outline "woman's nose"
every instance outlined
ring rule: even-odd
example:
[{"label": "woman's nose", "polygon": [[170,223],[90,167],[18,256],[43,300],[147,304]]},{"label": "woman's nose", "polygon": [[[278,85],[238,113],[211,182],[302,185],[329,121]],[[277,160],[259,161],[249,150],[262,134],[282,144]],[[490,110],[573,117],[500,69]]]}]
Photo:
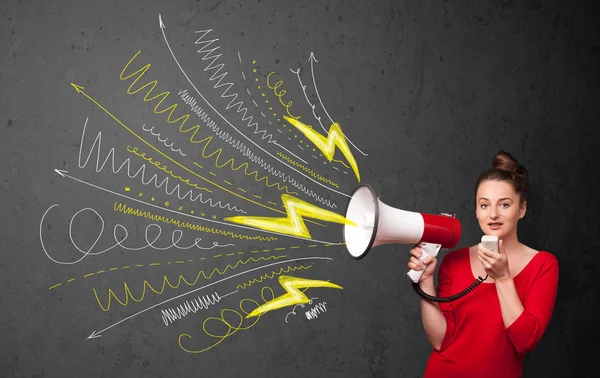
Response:
[{"label": "woman's nose", "polygon": [[493,207],[492,207],[490,216],[492,217],[490,218],[496,218],[498,214],[497,209]]}]

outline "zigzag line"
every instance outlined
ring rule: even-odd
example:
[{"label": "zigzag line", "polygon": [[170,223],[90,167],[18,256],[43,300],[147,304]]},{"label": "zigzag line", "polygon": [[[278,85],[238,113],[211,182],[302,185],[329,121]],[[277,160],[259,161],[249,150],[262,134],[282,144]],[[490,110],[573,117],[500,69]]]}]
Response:
[{"label": "zigzag line", "polygon": [[232,98],[226,107],[226,111],[237,105],[236,113],[243,113],[241,117],[243,121],[249,120],[246,127],[255,127],[253,134],[263,134],[261,140],[268,139],[268,143],[274,143],[273,136],[272,134],[267,134],[266,130],[259,130],[257,122],[253,122],[253,116],[247,116],[248,110],[246,107],[242,108],[243,104],[241,100],[234,104],[238,96],[238,93],[225,94],[234,86],[234,83],[229,82],[225,83],[221,83],[225,78],[229,72],[218,73],[225,68],[224,62],[213,66],[213,65],[223,54],[210,55],[221,47],[217,46],[211,49],[208,49],[211,45],[219,40],[218,38],[206,41],[201,41],[211,30],[197,31],[195,33],[204,33],[196,40],[195,44],[199,45],[203,45],[196,53],[206,53],[202,58],[203,61],[210,61],[203,71],[215,70],[209,80],[212,81],[217,80],[213,88],[217,89],[221,87],[226,87],[220,97],[225,98],[233,97]]},{"label": "zigzag line", "polygon": [[[198,124],[184,130],[184,125],[189,119],[190,115],[186,114],[172,120],[171,118],[177,108],[178,104],[173,104],[165,109],[159,110],[161,103],[166,100],[170,93],[168,91],[155,95],[151,95],[158,83],[158,80],[153,80],[134,90],[132,89],[136,84],[147,72],[152,64],[147,64],[131,74],[125,76],[125,71],[136,57],[141,53],[138,51],[122,70],[119,78],[123,81],[131,78],[135,76],[135,78],[127,90],[128,94],[133,95],[149,87],[146,92],[143,98],[143,102],[149,102],[159,98],[160,99],[152,111],[156,114],[161,114],[168,111],[167,122],[171,124],[180,122],[179,131],[185,133],[194,131],[189,139],[190,143],[205,143],[201,154],[204,158],[204,153],[214,137],[208,136],[200,140],[194,139],[200,129],[200,125]],[[196,113],[218,137],[238,149],[244,153],[248,152],[253,156],[255,155],[241,142],[232,137],[230,134],[220,129],[214,121],[200,108]],[[284,190],[291,195],[286,186],[281,187],[279,183],[269,185],[267,181],[266,186],[277,186],[278,190]],[[223,149],[217,149],[219,155]]]},{"label": "zigzag line", "polygon": [[[285,173],[274,168],[262,158],[257,156],[242,142],[236,140],[227,133],[219,135],[223,140],[223,135],[227,136],[227,143],[239,151],[252,162],[257,164],[273,176],[281,178],[284,183],[288,182],[303,192],[317,201],[331,208],[337,208],[336,204],[323,198],[318,194],[312,190],[305,187],[304,185]],[[183,101],[190,107],[192,112],[196,113],[209,128],[218,130],[216,124],[197,103],[194,97],[188,94],[188,90],[180,90],[178,93]],[[209,155],[209,157],[218,152],[217,161],[222,149],[219,149]],[[204,154],[207,146],[205,146],[201,155],[205,158],[208,156]],[[231,163],[233,170],[233,159],[229,159],[225,164]]]},{"label": "zigzag line", "polygon": [[245,289],[255,283],[261,282],[265,279],[273,279],[275,275],[279,275],[283,273],[288,273],[289,271],[302,270],[300,269],[309,270],[312,266],[305,267],[301,265],[297,267],[293,266],[287,266],[287,270],[281,267],[278,272],[274,271],[270,273],[265,274],[261,276],[257,279],[253,279],[245,283],[239,285],[235,288],[241,289]]},{"label": "zigzag line", "polygon": [[323,182],[325,182],[339,189],[339,185],[332,181],[318,174],[311,169],[307,167],[306,167],[300,163],[295,161],[286,155],[279,151],[276,154],[286,161],[292,165],[300,168],[311,175],[313,177]]},{"label": "zigzag line", "polygon": [[129,298],[136,302],[140,302],[144,299],[146,292],[146,287],[159,296],[162,294],[167,285],[173,289],[178,288],[182,282],[189,286],[195,286],[201,275],[208,281],[215,273],[221,275],[225,274],[228,270],[236,269],[240,264],[244,265],[251,261],[256,262],[263,260],[265,261],[273,259],[279,259],[287,256],[271,256],[257,258],[251,257],[244,261],[240,260],[233,266],[229,264],[222,271],[215,267],[207,277],[204,271],[199,271],[194,281],[190,283],[181,274],[179,277],[176,285],[173,285],[166,276],[163,276],[163,280],[161,289],[157,290],[152,287],[151,284],[144,280],[142,293],[139,298],[135,298],[126,282],[124,284],[125,295],[125,300],[121,301],[117,296],[112,289],[108,289],[108,302],[106,308],[101,302],[95,287],[93,291],[96,299],[102,310],[106,312],[110,310],[111,304],[111,298],[114,298],[117,302],[123,306],[127,306],[129,303]]},{"label": "zigzag line", "polygon": [[192,230],[226,236],[236,239],[255,240],[265,241],[269,242],[278,239],[275,237],[251,236],[242,234],[238,234],[231,231],[227,231],[199,225],[193,224],[189,222],[183,222],[174,218],[157,215],[149,211],[143,211],[115,201],[114,206],[114,211],[120,212],[126,214],[162,222],[168,224],[172,224],[180,228],[187,228]]},{"label": "zigzag line", "polygon": [[[101,164],[101,152],[102,132],[98,133],[90,149],[87,157],[82,164],[82,152],[87,124],[87,118],[83,130],[80,144],[78,164],[80,169],[86,167],[95,148],[97,150],[96,165],[95,169],[98,173],[102,171],[110,160],[111,171],[115,174],[119,173],[126,166],[128,176],[133,179],[140,175],[140,179],[143,185],[148,186],[151,182],[159,190],[162,186],[167,195],[172,195],[175,191],[180,201],[187,198],[193,202],[198,201],[203,204],[207,203],[213,208],[217,206],[223,209],[244,213],[246,212],[228,203],[223,205],[220,200],[214,204],[212,197],[205,201],[201,192],[194,197],[193,190],[189,190],[182,196],[180,190],[180,184],[175,185],[169,192],[169,177],[166,177],[158,184],[158,174],[154,174],[149,180],[145,181],[146,177],[146,164],[143,164],[133,175],[131,172],[131,161],[128,157],[117,169],[115,161],[115,147],[111,149]],[[207,188],[197,188],[209,191]]]}]

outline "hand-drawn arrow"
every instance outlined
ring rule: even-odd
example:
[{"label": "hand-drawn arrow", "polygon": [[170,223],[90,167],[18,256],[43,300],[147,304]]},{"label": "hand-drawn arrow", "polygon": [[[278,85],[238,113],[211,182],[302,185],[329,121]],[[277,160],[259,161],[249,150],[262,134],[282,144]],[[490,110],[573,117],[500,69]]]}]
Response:
[{"label": "hand-drawn arrow", "polygon": [[332,260],[332,258],[322,257],[308,257],[304,258],[299,258],[276,262],[247,270],[222,279],[179,295],[151,306],[145,309],[127,317],[99,331],[94,330],[87,338],[87,340],[101,337],[104,332],[111,328],[145,312],[169,302],[182,297],[225,281],[251,272],[272,266],[297,261],[314,259],[319,260]]},{"label": "hand-drawn arrow", "polygon": [[[314,74],[314,69],[313,64],[314,62],[318,62],[315,57],[313,52],[311,52],[310,55],[309,60],[311,68],[311,73],[314,86],[317,97],[323,109],[327,115],[333,125],[334,121],[333,120],[327,111],[323,103],[319,94]],[[342,133],[345,139],[353,146],[362,154],[365,156],[369,156],[366,154],[359,149],[346,135]],[[328,131],[324,129],[326,132]]]},{"label": "hand-drawn arrow", "polygon": [[[159,16],[159,26],[162,32],[166,44],[176,64],[188,82],[199,96],[207,103],[210,108],[220,116],[224,121],[241,135],[272,158],[313,182],[328,190],[344,196],[350,198],[351,196],[347,194],[331,188],[323,184],[286,163],[270,153],[261,147],[241,132],[213,107],[203,95],[199,91],[185,72],[176,57],[169,43],[164,30],[166,28],[163,22],[160,13]],[[291,153],[291,152],[276,142],[273,143]]]},{"label": "hand-drawn arrow", "polygon": [[[171,212],[179,215],[210,222],[230,227],[236,227],[254,231],[263,232],[304,240],[318,242],[318,243],[336,245],[342,245],[343,243],[330,242],[304,238],[276,232],[262,230],[254,228],[237,225],[232,223],[228,223],[201,217],[166,208],[131,197],[110,190],[69,175],[67,171],[56,169],[54,171],[62,177],[67,178],[109,193],[149,206],[162,210]],[[44,218],[42,217],[42,223]]]}]

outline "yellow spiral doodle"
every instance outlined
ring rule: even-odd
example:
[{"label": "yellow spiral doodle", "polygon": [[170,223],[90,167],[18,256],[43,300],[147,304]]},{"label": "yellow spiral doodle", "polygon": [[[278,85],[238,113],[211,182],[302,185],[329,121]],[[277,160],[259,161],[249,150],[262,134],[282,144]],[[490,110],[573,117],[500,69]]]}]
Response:
[{"label": "yellow spiral doodle", "polygon": [[189,286],[194,286],[202,275],[207,281],[215,274],[224,275],[229,270],[236,269],[240,264],[244,265],[250,262],[250,261],[255,262],[281,259],[287,257],[285,255],[281,256],[273,256],[256,258],[252,257],[246,260],[240,260],[234,266],[228,264],[222,271],[215,267],[207,277],[205,271],[199,271],[193,282],[188,282],[182,274],[178,278],[177,284],[173,285],[169,280],[167,276],[163,276],[162,287],[158,291],[146,280],[144,280],[142,293],[139,298],[135,298],[126,282],[124,282],[125,300],[123,301],[116,295],[112,289],[108,289],[108,302],[106,307],[102,304],[95,288],[93,290],[96,300],[103,311],[108,312],[111,307],[111,298],[115,298],[113,299],[123,306],[127,306],[129,303],[129,298],[136,302],[141,302],[145,296],[147,288],[156,294],[161,296],[167,285],[173,289],[178,288],[182,282]]},{"label": "yellow spiral doodle", "polygon": [[[185,333],[180,335],[178,338],[178,344],[181,349],[188,353],[197,354],[205,352],[217,346],[227,338],[231,336],[240,330],[247,330],[251,328],[260,320],[260,316],[256,317],[253,322],[246,326],[243,326],[245,319],[244,315],[249,315],[252,311],[247,311],[244,307],[245,302],[251,302],[257,308],[261,307],[259,303],[253,299],[245,298],[240,301],[239,306],[241,313],[235,310],[227,308],[222,310],[219,318],[215,317],[209,317],[204,320],[202,324],[202,329],[205,334],[219,341],[203,349],[190,349],[183,346],[182,341],[183,338],[192,339],[191,335]],[[261,289],[261,298],[266,303],[272,300],[275,296],[273,291],[270,287],[266,286]],[[227,332],[219,334],[210,332],[207,329],[207,323],[217,323],[220,330],[224,324]],[[225,318],[228,314],[233,316],[235,319],[237,324],[233,324]],[[265,296],[265,291],[269,291],[270,295],[267,299]]]}]

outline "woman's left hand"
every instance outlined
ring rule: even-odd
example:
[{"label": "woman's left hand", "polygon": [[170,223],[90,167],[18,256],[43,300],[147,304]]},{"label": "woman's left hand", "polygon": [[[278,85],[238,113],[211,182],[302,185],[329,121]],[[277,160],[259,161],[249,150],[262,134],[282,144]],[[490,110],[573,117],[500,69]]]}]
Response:
[{"label": "woman's left hand", "polygon": [[480,243],[478,246],[478,258],[487,274],[496,281],[512,277],[511,276],[508,263],[508,259],[504,249],[503,242],[501,239],[499,242],[499,254],[486,248]]}]

